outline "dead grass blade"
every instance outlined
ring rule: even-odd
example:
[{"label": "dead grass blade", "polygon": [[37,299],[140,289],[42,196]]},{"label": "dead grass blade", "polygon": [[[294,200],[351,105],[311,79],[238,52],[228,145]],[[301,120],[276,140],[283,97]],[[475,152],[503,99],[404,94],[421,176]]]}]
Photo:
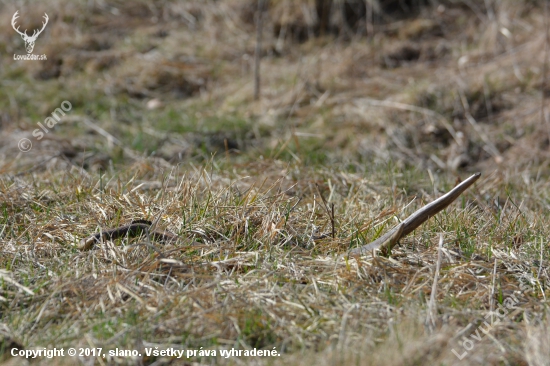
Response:
[{"label": "dead grass blade", "polygon": [[436,266],[430,299],[428,308],[428,312],[426,320],[426,324],[430,330],[434,329],[436,325],[437,305],[436,306],[437,290],[440,269],[441,265],[443,240],[443,234],[440,234],[440,237],[438,249],[438,254]]},{"label": "dead grass blade", "polygon": [[34,295],[34,292],[27,287],[19,283],[12,278],[12,273],[2,269],[0,269],[0,278],[5,281],[13,285],[19,289],[22,290],[30,295]]}]

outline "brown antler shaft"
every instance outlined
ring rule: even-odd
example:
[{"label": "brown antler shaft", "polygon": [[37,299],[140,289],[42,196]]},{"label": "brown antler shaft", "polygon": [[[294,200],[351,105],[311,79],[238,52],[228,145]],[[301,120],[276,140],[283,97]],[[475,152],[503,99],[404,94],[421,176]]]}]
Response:
[{"label": "brown antler shaft", "polygon": [[79,249],[84,250],[88,250],[92,248],[95,243],[99,243],[103,240],[113,240],[127,236],[130,237],[135,237],[145,233],[149,234],[152,240],[155,240],[167,243],[173,241],[177,240],[177,235],[173,233],[166,231],[150,230],[151,222],[146,220],[134,220],[131,224],[108,230],[104,230],[81,240],[78,246]]},{"label": "brown antler shaft", "polygon": [[365,254],[377,249],[391,250],[394,245],[401,239],[413,231],[430,218],[447,207],[453,202],[482,175],[480,173],[476,173],[459,184],[449,192],[418,210],[402,222],[371,243],[362,246],[351,250],[348,254],[352,255]]}]

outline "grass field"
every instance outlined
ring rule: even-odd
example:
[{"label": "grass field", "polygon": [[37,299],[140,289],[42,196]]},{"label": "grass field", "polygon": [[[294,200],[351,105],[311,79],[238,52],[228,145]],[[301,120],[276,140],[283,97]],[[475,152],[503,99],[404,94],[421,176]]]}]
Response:
[{"label": "grass field", "polygon": [[[0,256],[0,362],[11,365],[245,365],[550,365],[550,333],[547,307],[550,203],[550,111],[548,107],[548,10],[543,1],[484,0],[411,1],[271,0],[264,11],[260,71],[260,98],[254,98],[257,1],[247,0],[194,1],[50,0],[38,2],[0,1]],[[389,255],[346,256],[348,250],[373,241],[415,211],[443,194],[477,171],[482,177],[454,203],[399,242]],[[157,229],[178,234],[178,241],[164,244],[146,236],[106,240],[85,251],[78,248],[81,238],[140,219],[154,221]],[[26,55],[24,42],[10,24],[17,10],[20,29],[39,29],[45,12],[50,20],[36,41],[34,54],[48,56],[44,61],[16,61],[12,55]],[[29,360],[11,354],[13,349],[33,351],[56,348],[88,348],[87,354]],[[274,356],[244,356],[253,349],[278,353]],[[162,350],[185,350],[185,357],[152,352]],[[134,351],[142,356],[115,353],[122,350]],[[100,347],[107,357],[94,355]]]}]

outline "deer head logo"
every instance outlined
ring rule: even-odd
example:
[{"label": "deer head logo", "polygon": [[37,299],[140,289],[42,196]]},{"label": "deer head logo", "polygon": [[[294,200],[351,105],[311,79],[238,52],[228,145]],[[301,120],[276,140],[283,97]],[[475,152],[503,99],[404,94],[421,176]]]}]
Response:
[{"label": "deer head logo", "polygon": [[41,23],[43,24],[42,28],[38,31],[34,29],[32,36],[27,36],[27,30],[24,32],[19,31],[19,25],[16,29],[16,20],[18,17],[18,10],[13,16],[11,23],[13,28],[17,33],[21,35],[22,39],[24,40],[27,53],[32,53],[37,37],[42,33],[47,24],[49,19],[46,12],[44,16],[45,22]]}]

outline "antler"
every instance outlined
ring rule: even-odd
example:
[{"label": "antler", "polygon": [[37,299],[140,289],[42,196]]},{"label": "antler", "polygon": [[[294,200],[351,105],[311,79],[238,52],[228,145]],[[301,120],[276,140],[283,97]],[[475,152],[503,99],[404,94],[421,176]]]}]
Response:
[{"label": "antler", "polygon": [[19,27],[16,28],[15,26],[16,24],[16,20],[18,17],[18,11],[16,11],[12,18],[11,24],[14,30],[22,36],[27,36],[26,31],[26,29],[24,33],[23,33],[19,31]]},{"label": "antler", "polygon": [[18,11],[16,11],[12,18],[12,22],[11,23],[14,30],[26,39],[32,40],[37,38],[42,32],[45,28],[49,20],[49,16],[45,13],[46,14],[42,17],[45,19],[45,22],[42,22],[43,25],[41,30],[38,31],[36,30],[33,31],[33,35],[29,37],[26,32],[27,30],[24,32],[19,31],[19,25],[16,29],[16,20],[19,16],[18,15]]},{"label": "antler", "polygon": [[402,222],[371,243],[363,246],[352,249],[348,254],[355,255],[360,255],[368,253],[376,249],[381,249],[387,252],[399,241],[399,239],[412,232],[423,223],[448,206],[453,202],[482,175],[477,173],[471,176],[444,195],[419,209]]}]

